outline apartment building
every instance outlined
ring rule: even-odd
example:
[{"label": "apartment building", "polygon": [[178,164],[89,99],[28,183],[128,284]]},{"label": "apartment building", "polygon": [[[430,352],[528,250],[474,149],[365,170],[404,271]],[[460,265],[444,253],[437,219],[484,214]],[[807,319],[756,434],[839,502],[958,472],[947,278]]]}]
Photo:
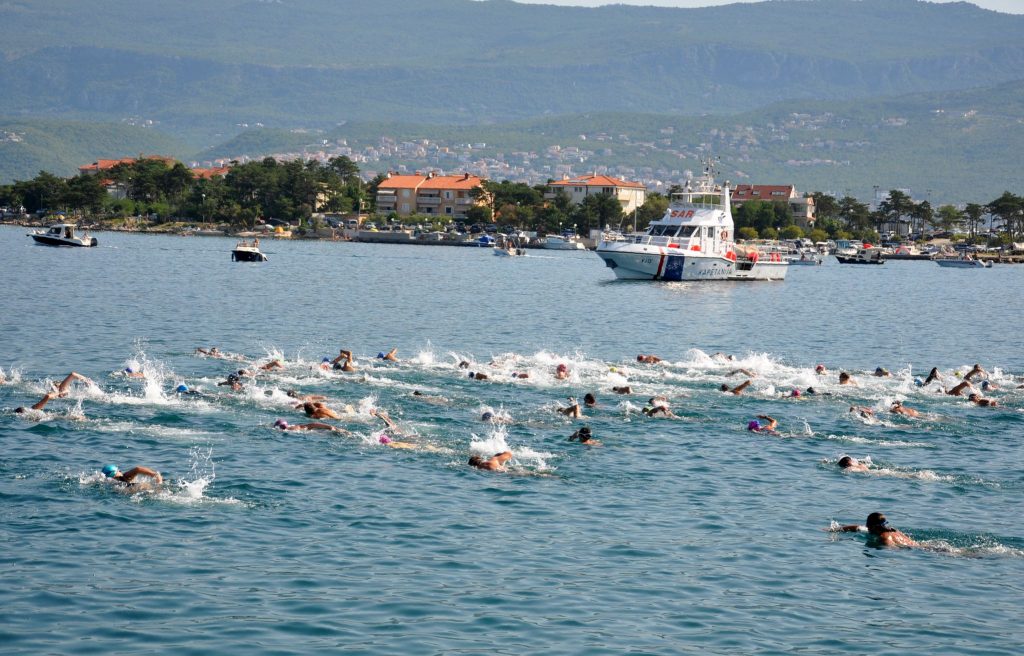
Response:
[{"label": "apartment building", "polygon": [[738,184],[732,192],[731,203],[735,208],[750,200],[757,200],[769,202],[783,202],[787,204],[795,224],[803,228],[813,227],[816,218],[814,201],[812,197],[803,198],[797,191],[794,185],[762,185]]},{"label": "apartment building", "polygon": [[387,178],[381,182],[377,189],[376,200],[377,212],[386,214],[394,212],[400,216],[407,216],[412,214],[439,215],[456,219],[464,219],[467,210],[475,205],[486,205],[486,198],[474,198],[473,190],[482,186],[483,181],[480,177],[467,173],[456,175],[438,175],[434,173],[407,175],[389,173]]},{"label": "apartment building", "polygon": [[631,213],[646,201],[646,189],[643,184],[636,182],[630,182],[605,175],[584,175],[570,178],[566,176],[561,180],[549,183],[548,187],[550,191],[545,194],[545,198],[553,199],[559,190],[565,192],[574,204],[579,204],[588,196],[605,193],[610,194],[619,200],[622,205],[623,212],[627,214]]}]

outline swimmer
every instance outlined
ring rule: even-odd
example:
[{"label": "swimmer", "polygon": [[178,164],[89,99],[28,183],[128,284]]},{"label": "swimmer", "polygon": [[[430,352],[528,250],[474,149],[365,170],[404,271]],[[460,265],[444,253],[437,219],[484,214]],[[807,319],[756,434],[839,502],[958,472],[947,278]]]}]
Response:
[{"label": "swimmer", "polygon": [[874,412],[871,408],[863,406],[852,406],[848,409],[850,413],[856,413],[863,418],[868,419],[874,417]]},{"label": "swimmer", "polygon": [[828,396],[833,395],[829,392],[821,392],[817,391],[815,387],[809,387],[805,390],[804,394],[813,396],[818,395]]},{"label": "swimmer", "polygon": [[935,380],[939,380],[941,383],[941,378],[938,371],[937,367],[933,367],[926,378],[923,382],[923,386],[926,386]]},{"label": "swimmer", "polygon": [[743,393],[744,390],[752,384],[752,381],[749,379],[738,385],[735,387],[730,389],[728,385],[722,384],[719,389],[723,392],[730,393],[737,396]]},{"label": "swimmer", "polygon": [[847,455],[842,457],[841,457],[837,463],[838,466],[845,471],[863,473],[868,473],[870,465],[868,463],[860,461]]},{"label": "swimmer", "polygon": [[973,393],[968,396],[969,400],[976,405],[982,407],[998,407],[998,402],[994,400],[981,397],[978,393]]},{"label": "swimmer", "polygon": [[481,421],[494,423],[496,421],[495,416],[491,411],[485,411],[481,417]]},{"label": "swimmer", "polygon": [[[866,531],[884,546],[899,547],[919,547],[918,543],[899,530],[888,525],[884,514],[875,511],[869,515],[866,521]],[[841,532],[858,532],[864,529],[858,525],[848,525],[840,528]]]},{"label": "swimmer", "polygon": [[664,404],[659,404],[646,407],[641,411],[649,417],[661,416],[668,418],[678,418],[678,416],[672,412],[668,406]]},{"label": "swimmer", "polygon": [[591,430],[589,426],[584,426],[573,433],[568,439],[568,441],[577,441],[581,444],[584,444],[590,446],[600,446],[601,442],[593,439]]},{"label": "swimmer", "polygon": [[130,366],[124,369],[122,373],[127,377],[132,378],[145,378],[145,373]]},{"label": "swimmer", "polygon": [[428,395],[418,390],[414,390],[411,395],[422,401],[437,404],[448,404],[450,400],[445,397],[437,395]]},{"label": "swimmer", "polygon": [[876,377],[891,377],[891,373],[886,369],[880,366],[875,369],[873,375]]},{"label": "swimmer", "polygon": [[384,352],[378,352],[377,358],[382,360],[394,362],[398,362],[396,355],[398,348],[391,348],[391,350],[385,354]]},{"label": "swimmer", "polygon": [[757,377],[757,373],[752,371],[745,368],[738,368],[740,369],[735,369],[729,372],[726,376],[733,376],[738,374],[742,374],[749,378]]},{"label": "swimmer", "polygon": [[732,361],[736,359],[733,355],[724,353],[719,351],[709,356],[713,359],[720,360]]},{"label": "swimmer", "polygon": [[962,396],[965,389],[975,390],[969,380],[964,380],[952,388],[946,391],[946,395],[958,396]]},{"label": "swimmer", "polygon": [[[783,398],[797,398],[801,397],[801,393],[799,389],[794,388],[791,392],[787,393],[783,393]],[[813,389],[812,387],[808,389]],[[808,392],[813,393],[814,392]]]},{"label": "swimmer", "polygon": [[980,386],[982,391],[991,391],[1000,389],[996,385],[988,380],[983,380]]},{"label": "swimmer", "polygon": [[563,380],[568,378],[569,374],[567,366],[563,363],[557,364],[556,370],[554,376],[557,380]]},{"label": "swimmer", "polygon": [[236,373],[232,373],[228,375],[226,380],[217,383],[218,386],[228,386],[233,391],[240,391],[244,388],[240,382],[240,376]]},{"label": "swimmer", "polygon": [[979,376],[984,378],[988,377],[987,372],[982,368],[980,364],[975,364],[972,368],[968,373],[963,376],[963,380],[969,381],[976,376]]},{"label": "swimmer", "polygon": [[815,373],[819,375],[823,375],[827,373],[827,370],[824,364],[817,364],[815,368]]},{"label": "swimmer", "polygon": [[631,386],[613,386],[612,391],[617,394],[624,395],[628,395],[632,394]]},{"label": "swimmer", "polygon": [[320,402],[305,402],[294,406],[297,408],[302,408],[306,415],[314,419],[340,419],[341,417],[337,412]]},{"label": "swimmer", "polygon": [[507,471],[505,463],[512,458],[512,451],[505,451],[496,454],[486,459],[478,455],[474,455],[469,458],[468,464],[479,469],[493,471]]},{"label": "swimmer", "polygon": [[756,419],[764,420],[765,423],[755,420],[748,421],[747,430],[751,432],[772,434],[776,435],[778,434],[776,430],[778,424],[777,420],[767,415],[758,415]]},{"label": "swimmer", "polygon": [[583,417],[581,406],[574,397],[568,397],[570,404],[569,406],[564,408],[560,407],[555,409],[560,413],[568,417],[575,418],[579,418]]},{"label": "swimmer", "polygon": [[586,407],[596,407],[597,405],[596,397],[591,393],[586,393],[584,399],[584,403]]},{"label": "swimmer", "polygon": [[637,362],[641,363],[654,364],[661,363],[662,359],[656,355],[650,354],[639,354],[636,358]]},{"label": "swimmer", "polygon": [[516,372],[511,374],[512,377],[518,379],[528,379],[529,377],[529,373],[527,372]]},{"label": "swimmer", "polygon": [[259,369],[266,371],[284,369],[284,365],[280,359],[274,359],[269,362],[265,364],[260,366]]},{"label": "swimmer", "polygon": [[278,419],[273,424],[274,428],[285,431],[325,431],[349,434],[349,432],[337,427],[325,423],[313,422],[302,424],[290,424],[286,421],[282,419]]},{"label": "swimmer", "polygon": [[839,373],[839,385],[845,385],[858,386],[857,382],[845,371]]},{"label": "swimmer", "polygon": [[290,389],[286,391],[286,395],[303,403],[308,402],[326,401],[327,397],[323,395],[312,394],[304,395],[300,394],[297,390]]},{"label": "swimmer", "polygon": [[388,429],[396,433],[401,434],[401,432],[397,425],[390,417],[386,410],[374,408],[370,410],[371,417],[372,415],[382,420]]},{"label": "swimmer", "polygon": [[198,396],[206,396],[201,392],[190,388],[185,384],[179,384],[175,389],[175,393],[179,395]]},{"label": "swimmer", "polygon": [[217,347],[211,347],[208,349],[206,349],[199,347],[195,349],[195,353],[202,354],[210,357],[219,358],[223,357]]},{"label": "swimmer", "polygon": [[[102,472],[106,478],[111,478],[118,482],[125,483],[129,488],[136,489],[141,489],[154,487],[162,484],[163,480],[159,472],[149,468],[141,466],[137,466],[126,472],[120,472],[117,466],[109,463],[102,468]],[[152,479],[152,483],[144,483],[135,479],[140,475],[148,477]]]},{"label": "swimmer", "polygon": [[920,417],[920,412],[915,409],[903,405],[901,401],[898,400],[893,402],[889,410],[891,413],[898,414],[909,417]]},{"label": "swimmer", "polygon": [[[73,382],[77,380],[89,385],[95,384],[90,379],[76,372],[72,371],[53,389],[45,394],[40,401],[31,406],[31,410],[43,410],[49,401],[55,398],[62,398],[68,396],[68,390]],[[17,407],[14,412],[21,414],[27,411],[25,407]]]},{"label": "swimmer", "polygon": [[463,360],[458,363],[458,368],[463,369],[467,369],[471,366],[469,362],[464,360]]},{"label": "swimmer", "polygon": [[480,380],[489,380],[489,376],[481,372],[469,372],[467,376],[471,379]]}]

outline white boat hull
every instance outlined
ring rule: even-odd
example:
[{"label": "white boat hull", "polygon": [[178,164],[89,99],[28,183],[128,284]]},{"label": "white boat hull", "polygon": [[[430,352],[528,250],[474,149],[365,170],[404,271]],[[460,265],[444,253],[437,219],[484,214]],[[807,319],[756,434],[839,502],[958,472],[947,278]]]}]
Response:
[{"label": "white boat hull", "polygon": [[620,280],[653,280],[676,281],[703,280],[726,280],[734,273],[734,262],[726,257],[684,252],[671,252],[667,249],[642,245],[619,245],[602,243],[597,250],[598,255]]},{"label": "white boat hull", "polygon": [[992,266],[990,262],[986,262],[979,260],[971,260],[951,259],[936,259],[935,262],[940,265],[938,266],[952,268],[989,268]]}]

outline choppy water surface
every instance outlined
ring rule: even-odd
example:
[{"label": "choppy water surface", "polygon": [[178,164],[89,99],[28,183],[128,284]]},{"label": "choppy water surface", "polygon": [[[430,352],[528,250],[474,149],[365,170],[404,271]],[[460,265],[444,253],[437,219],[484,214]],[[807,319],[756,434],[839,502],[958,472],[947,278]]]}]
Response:
[{"label": "choppy water surface", "polygon": [[[265,244],[268,264],[230,263],[231,240],[99,234],[100,248],[69,250],[33,246],[22,228],[0,228],[6,291],[0,303],[1,367],[8,382],[0,387],[1,643],[6,653],[299,653],[343,650],[367,654],[504,653],[851,652],[1019,653],[1024,540],[1018,521],[1024,493],[1021,440],[1024,364],[1014,330],[1022,314],[1024,267],[952,271],[921,262],[794,268],[783,284],[618,284],[593,254],[531,252],[529,258],[498,258],[476,249],[277,242]],[[982,408],[913,381],[937,365],[948,387],[976,361],[988,370],[1000,408]],[[325,395],[350,434],[274,430],[274,420],[305,421],[285,391]],[[925,546],[917,550],[880,550],[857,534],[828,533],[831,523],[856,524],[877,509]],[[156,492],[124,493],[98,471],[107,463],[158,468],[168,481]],[[73,369],[94,380],[26,417],[13,414]],[[488,454],[512,450],[509,473],[482,472],[464,465],[470,453]],[[217,386],[232,370],[254,368],[277,357],[285,368],[245,378],[241,393]],[[318,368],[342,347],[354,351],[358,372],[342,374]],[[575,421],[555,411],[589,391],[599,403]],[[746,423],[760,413],[779,419],[779,436],[746,433]],[[655,394],[668,397],[677,418],[649,418],[641,410]],[[844,453],[872,461],[870,473],[844,474],[834,464]],[[566,439],[585,423],[602,445],[587,448]],[[757,374],[741,397],[716,391],[748,377],[740,368]],[[894,399],[923,412],[914,420],[887,412]],[[238,361],[196,356],[193,349],[215,345]],[[402,361],[386,364],[373,356],[394,346]],[[387,409],[398,428],[389,430],[370,412]],[[664,364],[637,365],[637,353],[657,353]],[[851,371],[860,386],[838,386],[839,370]],[[558,362],[570,367],[567,381],[551,376]],[[142,368],[147,379],[124,377],[124,367]],[[876,365],[892,370],[890,379],[870,376]],[[874,416],[847,412],[852,404],[873,409]],[[615,395],[610,388],[629,384],[633,395]],[[204,394],[178,396],[179,383]],[[502,423],[481,422],[483,412],[496,413]],[[810,386],[822,394],[787,397]]]}]

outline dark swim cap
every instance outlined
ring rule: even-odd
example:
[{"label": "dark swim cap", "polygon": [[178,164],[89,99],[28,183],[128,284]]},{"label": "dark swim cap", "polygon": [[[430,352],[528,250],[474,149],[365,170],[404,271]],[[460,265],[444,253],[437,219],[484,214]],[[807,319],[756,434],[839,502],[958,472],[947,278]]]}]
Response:
[{"label": "dark swim cap", "polygon": [[492,420],[494,416],[493,413],[489,412],[484,412],[482,415],[481,419],[484,421],[488,421]]}]

